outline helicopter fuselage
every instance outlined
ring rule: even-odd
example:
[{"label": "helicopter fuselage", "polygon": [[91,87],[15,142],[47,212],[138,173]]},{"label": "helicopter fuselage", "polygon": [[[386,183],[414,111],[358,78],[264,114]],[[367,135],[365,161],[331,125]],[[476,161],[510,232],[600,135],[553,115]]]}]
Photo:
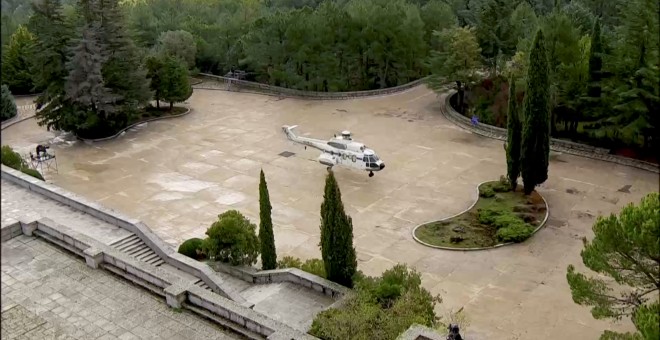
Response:
[{"label": "helicopter fuselage", "polygon": [[332,138],[328,141],[317,139],[299,136],[291,131],[297,126],[283,126],[282,129],[289,140],[299,144],[317,149],[323,152],[317,159],[319,163],[323,164],[330,168],[337,165],[370,172],[371,177],[374,171],[380,171],[384,169],[385,165],[379,158],[374,151],[363,144],[355,141],[350,137],[350,133],[346,132],[340,136]]}]

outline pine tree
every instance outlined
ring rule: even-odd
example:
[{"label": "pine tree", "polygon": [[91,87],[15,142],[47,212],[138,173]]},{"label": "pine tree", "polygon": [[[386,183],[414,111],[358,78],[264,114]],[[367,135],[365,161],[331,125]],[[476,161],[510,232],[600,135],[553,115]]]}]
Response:
[{"label": "pine tree", "polygon": [[324,200],[321,206],[321,253],[328,279],[348,287],[352,287],[353,283],[353,277],[357,269],[357,263],[355,249],[353,246],[353,234],[352,219],[344,211],[344,207],[342,202],[340,189],[332,172],[327,175],[325,187]]},{"label": "pine tree", "polygon": [[7,85],[3,84],[2,83],[1,90],[0,115],[0,119],[3,121],[10,118],[16,116],[17,112],[17,108],[13,97]]},{"label": "pine tree", "polygon": [[263,170],[261,170],[260,177],[259,191],[260,215],[259,236],[261,247],[261,253],[262,269],[267,270],[276,269],[277,263],[276,251],[271,214],[272,209],[269,198],[269,194],[265,177]]},{"label": "pine tree", "polygon": [[520,117],[517,106],[517,102],[515,84],[515,79],[511,78],[509,82],[509,101],[508,106],[507,129],[508,136],[506,152],[507,154],[507,176],[511,185],[511,189],[515,191],[517,187],[517,180],[520,174],[520,163],[521,141],[521,126]]},{"label": "pine tree", "polygon": [[521,169],[525,194],[530,194],[538,184],[544,183],[548,176],[550,141],[549,92],[549,74],[547,57],[542,30],[538,30],[530,54],[528,72],[526,82],[526,93],[523,104],[522,150],[521,159]]},{"label": "pine tree", "polygon": [[146,69],[142,66],[138,51],[123,25],[124,19],[117,0],[96,0],[99,10],[97,19],[100,25],[99,30],[99,40],[102,53],[107,59],[104,63],[102,72],[106,85],[117,97],[117,103],[121,108],[123,119],[143,105],[147,104],[152,97],[149,87],[149,82]]},{"label": "pine tree", "polygon": [[66,65],[69,42],[73,35],[73,30],[66,22],[62,13],[62,6],[60,0],[44,0],[32,2],[32,14],[27,25],[30,32],[34,34],[36,41],[34,48],[35,53],[32,60],[32,71],[34,87],[43,91],[36,101],[38,109],[37,114],[37,119],[40,126],[46,125],[48,129],[63,130],[63,122],[67,120],[56,110],[64,104],[65,84],[68,73]]},{"label": "pine tree", "polygon": [[600,100],[601,92],[601,87],[600,80],[601,82],[602,59],[603,47],[601,37],[599,20],[597,19],[594,25],[591,35],[591,40],[589,60],[589,85],[588,96],[594,98],[596,103]]},{"label": "pine tree", "polygon": [[164,58],[162,72],[160,73],[161,89],[160,94],[164,100],[170,103],[170,110],[172,109],[175,102],[182,102],[189,98],[192,94],[192,88],[189,82],[187,67],[186,67],[184,62],[177,58],[168,56]]},{"label": "pine tree", "polygon": [[76,132],[105,125],[108,113],[114,113],[116,108],[112,103],[117,99],[105,85],[101,72],[103,63],[98,35],[98,26],[93,23],[87,23],[83,29],[78,44],[71,51],[72,56],[67,65],[69,72],[65,86],[66,95],[65,99],[73,104],[75,110],[72,115],[71,124],[71,130]]},{"label": "pine tree", "polygon": [[20,25],[16,31],[12,35],[6,48],[4,49],[2,57],[2,79],[15,94],[27,94],[32,92],[33,88],[33,84],[32,75],[30,71],[30,65],[33,54],[33,46],[36,41],[34,36],[24,25]]},{"label": "pine tree", "polygon": [[150,88],[153,92],[153,99],[156,100],[157,108],[160,108],[160,102],[162,99],[161,91],[162,87],[161,73],[164,66],[162,58],[154,54],[149,56],[148,56],[146,60],[147,76],[150,80]]}]

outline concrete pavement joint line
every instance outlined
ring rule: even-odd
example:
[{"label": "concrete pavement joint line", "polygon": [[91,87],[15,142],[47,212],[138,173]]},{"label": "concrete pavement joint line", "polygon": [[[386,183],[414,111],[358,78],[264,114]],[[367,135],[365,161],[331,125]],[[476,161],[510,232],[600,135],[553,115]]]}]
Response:
[{"label": "concrete pavement joint line", "polygon": [[[476,198],[470,207],[457,214],[442,219],[429,221],[418,225],[412,230],[412,237],[419,243],[428,247],[446,250],[461,251],[470,251],[487,250],[515,244],[514,242],[503,243],[488,247],[459,248],[433,245],[425,242],[416,237],[415,232],[421,226],[431,223],[435,223],[445,221],[465,213],[471,209],[477,204],[479,197],[479,190],[480,186],[491,181],[484,181],[477,185],[476,190]],[[549,206],[543,195],[537,192],[544,202],[546,209],[546,213],[544,219],[534,231],[530,235],[527,240],[532,238],[546,223],[549,217]]]},{"label": "concrete pavement joint line", "polygon": [[194,285],[193,282],[142,262],[122,252],[82,234],[76,232],[47,218],[42,218],[36,221],[20,221],[3,226],[2,229],[13,228],[18,225],[23,228],[29,226],[39,231],[36,235],[65,248],[85,258],[87,265],[93,268],[101,267],[125,278],[166,298],[167,304],[175,308],[181,308],[181,303],[187,300],[196,305],[237,324],[243,328],[233,327],[231,328],[253,339],[260,339],[264,336],[268,336],[276,332],[287,334],[292,339],[317,339],[307,334],[296,330],[283,323],[272,319],[247,307]]},{"label": "concrete pavement joint line", "polygon": [[[660,173],[660,165],[651,163],[640,160],[613,155],[610,155],[608,150],[587,145],[553,138],[550,138],[550,150],[587,158],[628,166],[656,173]],[[486,137],[501,140],[506,140],[506,129],[501,128],[480,123],[475,127],[468,118],[460,114],[453,109],[450,104],[450,99],[456,92],[456,90],[451,90],[446,94],[445,101],[445,105],[440,111],[448,120],[462,128],[473,133]]]}]

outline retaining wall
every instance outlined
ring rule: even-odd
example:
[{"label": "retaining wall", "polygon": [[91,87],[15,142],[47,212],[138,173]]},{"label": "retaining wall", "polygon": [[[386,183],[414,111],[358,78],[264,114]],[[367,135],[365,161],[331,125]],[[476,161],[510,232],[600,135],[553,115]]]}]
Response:
[{"label": "retaining wall", "polygon": [[[251,92],[289,97],[323,100],[332,100],[349,99],[392,94],[410,89],[424,83],[427,78],[422,78],[409,83],[394,87],[382,89],[362,91],[342,92],[327,92],[305,91],[264,84],[260,83],[230,78],[204,73],[199,73],[196,77],[217,82],[229,86],[229,90],[236,89],[240,92]],[[203,86],[204,85],[195,85],[194,88],[205,89],[217,89]]]},{"label": "retaining wall", "polygon": [[[614,163],[637,168],[657,173],[660,173],[660,167],[656,164],[634,159],[609,154],[609,150],[569,141],[551,138],[550,144],[551,150]],[[441,110],[444,116],[449,120],[459,126],[474,133],[487,137],[505,141],[507,138],[507,130],[505,129],[485,124],[479,122],[476,126],[472,124],[470,119],[462,115],[454,110],[450,103],[451,98],[458,92],[452,90],[447,94],[443,109]]]}]

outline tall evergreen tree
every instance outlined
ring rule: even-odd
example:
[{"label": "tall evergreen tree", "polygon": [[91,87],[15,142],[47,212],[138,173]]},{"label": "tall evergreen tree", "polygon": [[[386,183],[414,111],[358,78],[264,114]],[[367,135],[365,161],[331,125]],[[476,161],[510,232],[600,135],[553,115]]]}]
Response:
[{"label": "tall evergreen tree", "polygon": [[170,110],[172,109],[175,102],[182,102],[189,98],[192,94],[192,88],[189,82],[187,67],[183,61],[175,57],[169,56],[164,57],[163,66],[160,76],[160,94],[164,100],[170,103]]},{"label": "tall evergreen tree", "polygon": [[592,30],[589,60],[589,85],[588,96],[593,98],[599,101],[601,94],[601,72],[603,63],[602,58],[603,48],[601,36],[600,21],[597,19]]},{"label": "tall evergreen tree", "polygon": [[538,30],[531,49],[527,78],[526,93],[523,104],[522,152],[521,157],[521,169],[525,194],[530,194],[536,186],[544,182],[548,176],[549,155],[550,147],[549,88],[549,74],[547,57],[542,30]]},{"label": "tall evergreen tree", "polygon": [[33,83],[30,65],[33,55],[33,46],[35,42],[35,37],[24,25],[20,25],[10,38],[7,47],[3,50],[2,61],[2,79],[15,94],[27,94],[32,92],[33,88]]},{"label": "tall evergreen tree", "polygon": [[260,175],[259,193],[260,215],[259,236],[261,248],[261,253],[262,269],[267,270],[276,269],[277,265],[277,261],[276,252],[273,229],[271,214],[272,209],[269,198],[269,194],[265,177],[263,170],[261,170]]},{"label": "tall evergreen tree", "polygon": [[17,112],[17,108],[13,97],[7,85],[3,84],[1,86],[1,91],[0,114],[0,120],[4,121],[5,120],[16,116]]},{"label": "tall evergreen tree", "polygon": [[507,129],[508,136],[506,152],[507,154],[507,176],[511,185],[511,189],[515,191],[517,187],[517,180],[520,174],[521,133],[521,126],[520,117],[517,106],[517,102],[515,84],[515,79],[511,78],[509,82],[509,99],[508,106]]},{"label": "tall evergreen tree", "polygon": [[60,0],[41,0],[32,2],[33,14],[30,18],[27,26],[37,39],[34,46],[35,54],[32,60],[32,70],[34,86],[42,91],[36,102],[38,107],[37,118],[39,125],[46,125],[48,129],[62,130],[63,117],[55,110],[64,104],[65,84],[68,73],[66,66],[69,42],[73,35],[73,30],[66,22],[62,13],[62,6]]},{"label": "tall evergreen tree", "polygon": [[355,250],[353,246],[353,230],[351,217],[345,213],[343,204],[341,200],[341,192],[332,171],[326,177],[324,200],[321,206],[321,253],[328,279],[348,287],[352,287],[353,283],[353,277],[357,269],[357,262]]},{"label": "tall evergreen tree", "polygon": [[149,82],[146,69],[142,65],[137,49],[123,24],[124,19],[117,0],[91,0],[98,2],[99,39],[102,53],[107,59],[103,66],[102,72],[106,85],[117,97],[124,119],[127,119],[126,115],[132,113],[151,99],[152,95],[149,88]]}]

